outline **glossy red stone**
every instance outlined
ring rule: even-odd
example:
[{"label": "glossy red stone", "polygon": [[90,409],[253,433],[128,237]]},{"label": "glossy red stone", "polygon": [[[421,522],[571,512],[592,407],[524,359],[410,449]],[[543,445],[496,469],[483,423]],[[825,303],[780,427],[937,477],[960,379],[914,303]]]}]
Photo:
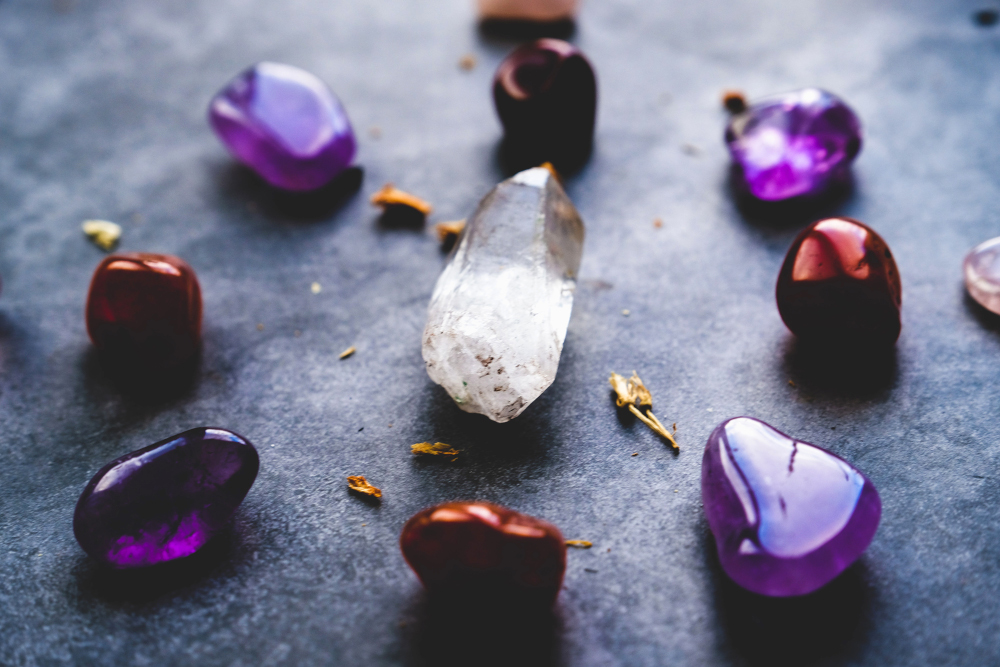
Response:
[{"label": "glossy red stone", "polygon": [[500,65],[495,75],[493,90],[495,105],[505,131],[505,148],[518,169],[548,161],[560,169],[571,170],[581,165],[589,155],[592,147],[596,112],[597,89],[594,71],[583,53],[567,42],[555,39],[541,39],[516,49]]},{"label": "glossy red stone", "polygon": [[842,346],[875,346],[895,343],[900,333],[901,285],[899,273],[891,252],[884,240],[868,226],[852,218],[832,218],[813,223],[797,237],[789,250],[779,275],[776,292],[779,312],[787,327],[802,340]]},{"label": "glossy red stone", "polygon": [[484,602],[507,600],[535,604],[551,605],[558,594],[566,567],[566,546],[560,531],[550,523],[500,506],[482,502],[451,502],[432,507],[415,514],[404,527],[401,536],[401,546],[404,557],[430,592]]},{"label": "glossy red stone", "polygon": [[102,355],[116,362],[140,365],[147,368],[171,368],[191,360],[199,350],[202,315],[202,304],[200,288],[195,272],[184,260],[173,256],[147,253],[122,253],[108,256],[97,268],[92,279],[86,307],[87,328],[91,339]]}]

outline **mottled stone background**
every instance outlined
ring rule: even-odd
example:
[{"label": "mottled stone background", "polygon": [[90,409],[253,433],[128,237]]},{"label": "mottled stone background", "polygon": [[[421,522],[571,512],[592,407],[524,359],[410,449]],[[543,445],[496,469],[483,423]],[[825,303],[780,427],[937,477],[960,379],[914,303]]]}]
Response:
[{"label": "mottled stone background", "polygon": [[[585,0],[573,39],[594,61],[601,91],[595,155],[566,185],[588,226],[581,281],[558,380],[522,417],[503,427],[460,413],[424,373],[419,344],[427,300],[445,258],[430,230],[387,226],[366,199],[388,180],[435,203],[432,222],[464,217],[504,172],[496,160],[500,132],[489,94],[492,72],[514,41],[479,31],[470,0],[168,0],[0,0],[0,607],[0,665],[796,665],[995,665],[1000,648],[1000,387],[1000,322],[964,296],[959,263],[970,246],[1000,233],[1000,28],[977,26],[972,14],[995,0]],[[830,587],[807,599],[771,601],[740,592],[721,574],[700,505],[699,478],[703,443],[719,420],[745,413],[850,459],[876,483],[885,505],[882,525],[866,556]],[[258,444],[262,471],[229,532],[189,564],[150,575],[114,576],[90,563],[73,539],[70,520],[78,494],[99,466],[122,454],[198,424],[232,428]],[[429,608],[397,548],[399,529],[412,512],[443,499],[486,498],[548,519],[595,548],[570,553],[565,588],[552,618],[483,629],[474,618]],[[141,395],[107,378],[88,343],[82,315],[87,283],[102,253],[82,236],[80,221],[94,216],[123,223],[122,249],[175,253],[197,269],[205,297],[204,355],[193,383],[164,395]],[[895,253],[903,279],[904,327],[895,358],[878,365],[830,365],[797,349],[778,317],[772,292],[783,254],[799,227],[830,212],[858,217],[880,231]],[[358,131],[364,179],[357,193],[329,190],[308,198],[281,197],[229,158],[204,121],[209,96],[242,68],[266,58],[316,72],[340,95]],[[731,86],[759,97],[808,85],[827,87],[853,104],[867,130],[853,193],[812,207],[746,207],[730,194],[719,92]],[[616,415],[605,378],[635,369],[647,380],[663,422],[677,422],[682,451],[676,457],[642,425]],[[414,461],[408,445],[438,439],[464,450],[456,464]],[[363,474],[385,491],[382,505],[370,505],[347,493],[345,476]],[[467,52],[479,61],[470,72],[458,67]],[[336,355],[352,344],[359,352],[343,362]]]}]

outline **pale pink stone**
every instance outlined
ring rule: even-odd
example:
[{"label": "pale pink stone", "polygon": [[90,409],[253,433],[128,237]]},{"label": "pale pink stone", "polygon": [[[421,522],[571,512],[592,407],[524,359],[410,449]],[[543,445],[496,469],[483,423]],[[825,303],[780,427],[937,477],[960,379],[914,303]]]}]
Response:
[{"label": "pale pink stone", "polygon": [[964,260],[964,276],[967,289],[970,295],[985,308],[1000,315],[1000,236],[982,243],[972,250]]},{"label": "pale pink stone", "polygon": [[482,18],[491,19],[545,21],[554,21],[572,18],[576,12],[579,0],[478,0],[480,14]]}]

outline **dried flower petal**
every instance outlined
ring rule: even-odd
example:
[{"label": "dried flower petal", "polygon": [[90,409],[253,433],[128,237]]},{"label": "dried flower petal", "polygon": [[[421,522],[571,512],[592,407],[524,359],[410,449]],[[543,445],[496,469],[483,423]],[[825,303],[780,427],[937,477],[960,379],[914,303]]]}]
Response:
[{"label": "dried flower petal", "polygon": [[[657,434],[669,441],[675,450],[680,448],[673,435],[656,417],[651,411],[652,401],[652,396],[635,371],[632,377],[627,380],[622,376],[613,372],[609,380],[610,384],[617,395],[616,404],[620,407],[627,405],[630,411],[641,421]],[[641,412],[640,407],[646,408],[646,413]],[[674,433],[677,429],[675,424]]]},{"label": "dried flower petal", "polygon": [[120,238],[122,233],[122,228],[116,223],[104,220],[86,220],[81,225],[84,233],[97,245],[104,250],[109,251],[114,247]]},{"label": "dried flower petal", "polygon": [[438,442],[432,444],[428,442],[411,445],[411,452],[415,455],[451,456],[453,461],[457,460],[457,456],[460,454],[460,450],[455,449],[451,446],[444,443]]},{"label": "dried flower petal", "polygon": [[619,374],[612,372],[609,381],[613,389],[617,395],[616,403],[618,407],[622,407],[633,402],[633,398],[631,389],[628,380]]},{"label": "dried flower petal", "polygon": [[463,219],[462,220],[443,222],[436,224],[435,228],[439,241],[443,243],[456,238],[463,232],[467,220]]},{"label": "dried flower petal", "polygon": [[376,498],[381,498],[382,494],[381,490],[369,484],[364,476],[348,476],[347,478],[349,489],[358,493]]},{"label": "dried flower petal", "polygon": [[568,540],[564,543],[569,547],[572,547],[584,549],[588,549],[593,546],[592,542],[585,540]]},{"label": "dried flower petal", "polygon": [[429,203],[411,194],[405,192],[396,188],[389,182],[379,191],[372,195],[370,200],[373,205],[385,208],[393,206],[405,206],[413,209],[425,215],[430,214],[433,208]]}]

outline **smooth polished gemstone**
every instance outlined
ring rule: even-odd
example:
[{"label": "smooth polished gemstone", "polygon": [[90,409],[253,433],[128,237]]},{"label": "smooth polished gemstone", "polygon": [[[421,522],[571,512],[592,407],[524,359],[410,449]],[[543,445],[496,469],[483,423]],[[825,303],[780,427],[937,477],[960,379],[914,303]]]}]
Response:
[{"label": "smooth polished gemstone", "polygon": [[200,287],[194,271],[184,260],[174,256],[148,253],[121,253],[108,256],[98,265],[91,282],[86,308],[86,323],[91,340],[101,353],[112,361],[158,369],[174,367],[192,359],[199,349],[202,317],[202,303]]},{"label": "smooth polished gemstone", "polygon": [[505,131],[505,148],[518,163],[535,164],[550,162],[560,169],[572,169],[580,165],[589,156],[592,146],[596,113],[597,93],[596,80],[592,67],[583,53],[567,42],[555,39],[541,39],[516,49],[500,65],[495,75],[493,90],[495,105]]},{"label": "smooth polished gemstone", "polygon": [[143,567],[192,555],[208,542],[211,537],[227,524],[253,484],[259,468],[258,452],[248,440],[226,429],[197,428],[166,439],[113,461],[100,470],[88,484],[78,502],[74,516],[74,533],[81,546],[91,557],[117,568]]},{"label": "smooth polished gemstone", "polygon": [[772,201],[822,193],[833,181],[846,178],[851,163],[860,151],[862,143],[861,125],[856,115],[842,100],[827,92],[812,87],[754,105],[731,119],[724,138],[749,192],[758,199]]},{"label": "smooth polished gemstone", "polygon": [[312,190],[324,185],[350,166],[356,151],[355,137],[347,115],[339,100],[323,82],[311,73],[289,65],[261,62],[235,78],[212,99],[209,109],[209,120],[216,133],[234,156],[256,171],[271,184],[284,189],[298,191]]},{"label": "smooth polished gemstone", "polygon": [[478,0],[480,16],[487,19],[518,20],[545,22],[570,19],[575,15],[579,0]]},{"label": "smooth polished gemstone", "polygon": [[899,272],[887,244],[874,230],[859,221],[848,218],[831,218],[814,223],[801,232],[788,251],[777,282],[776,295],[779,312],[787,327],[801,339],[840,346],[877,346],[896,342],[900,332],[901,285]]},{"label": "smooth polished gemstone", "polygon": [[778,597],[804,595],[824,586],[855,561],[872,541],[881,517],[881,500],[873,484],[847,462],[822,448],[787,436],[762,421],[740,416],[721,423],[709,437],[702,462],[702,499],[723,570],[739,585],[756,593]]},{"label": "smooth polished gemstone", "polygon": [[497,505],[483,502],[450,502],[418,512],[404,526],[401,536],[401,546],[404,557],[427,588],[433,593],[477,597],[487,603],[501,597],[509,597],[551,605],[559,592],[566,565],[566,546],[560,531],[550,523]]},{"label": "smooth polished gemstone", "polygon": [[499,423],[516,417],[554,382],[570,317],[584,236],[583,222],[555,177],[545,168],[532,168],[499,184],[483,200],[468,222],[448,265],[439,278],[432,296],[423,337],[423,355],[430,379],[444,387],[462,410],[482,414]]},{"label": "smooth polished gemstone", "polygon": [[966,257],[963,264],[965,284],[970,296],[986,309],[994,313],[1000,314],[1000,236],[984,242],[974,248]]}]

